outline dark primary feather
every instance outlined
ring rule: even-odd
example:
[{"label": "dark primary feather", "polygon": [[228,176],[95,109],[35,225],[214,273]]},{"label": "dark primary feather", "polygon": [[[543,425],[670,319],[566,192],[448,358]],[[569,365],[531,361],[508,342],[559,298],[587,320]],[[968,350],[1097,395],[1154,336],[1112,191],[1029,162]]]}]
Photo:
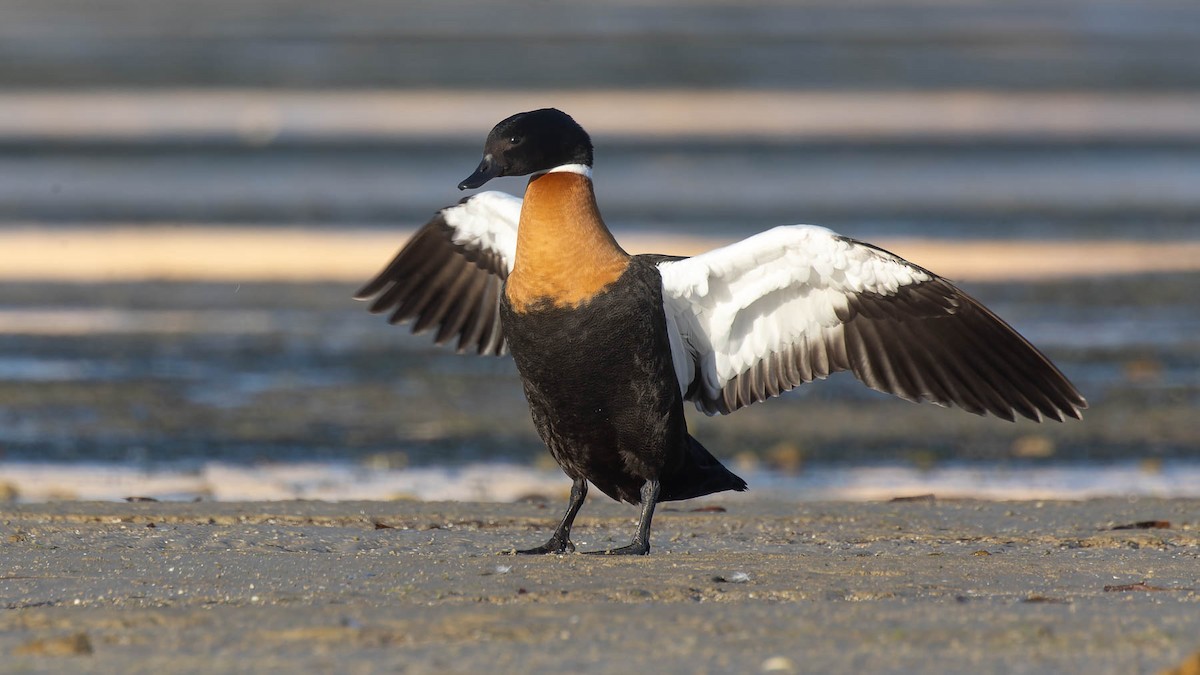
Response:
[{"label": "dark primary feather", "polygon": [[471,349],[482,355],[501,355],[507,352],[500,320],[500,295],[509,270],[503,258],[494,252],[455,244],[453,230],[440,212],[416,232],[386,268],[357,292],[354,297],[363,300],[373,299],[368,311],[375,313],[391,312],[389,322],[394,324],[414,320],[413,333],[420,333],[436,327],[436,344],[443,344],[457,338],[457,351],[462,352]]},{"label": "dark primary feather", "polygon": [[697,382],[688,387],[687,396],[708,413],[728,413],[832,373],[847,370],[870,387],[915,402],[928,401],[947,406],[954,405],[976,414],[991,414],[1011,422],[1018,415],[1034,420],[1080,418],[1087,401],[1051,362],[1017,332],[980,303],[945,280],[932,275],[934,279],[900,288],[894,296],[863,293],[851,297],[840,328],[826,333],[834,339],[810,338],[793,344],[788,350],[766,354],[759,362],[726,383],[717,397],[708,397]]}]

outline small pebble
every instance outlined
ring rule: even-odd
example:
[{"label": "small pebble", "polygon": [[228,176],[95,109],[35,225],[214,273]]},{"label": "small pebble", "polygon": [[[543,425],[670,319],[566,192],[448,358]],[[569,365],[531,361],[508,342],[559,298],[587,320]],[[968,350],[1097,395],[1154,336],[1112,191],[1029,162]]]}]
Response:
[{"label": "small pebble", "polygon": [[750,574],[743,572],[734,572],[727,576],[718,575],[711,578],[713,582],[720,583],[745,583],[751,580]]}]

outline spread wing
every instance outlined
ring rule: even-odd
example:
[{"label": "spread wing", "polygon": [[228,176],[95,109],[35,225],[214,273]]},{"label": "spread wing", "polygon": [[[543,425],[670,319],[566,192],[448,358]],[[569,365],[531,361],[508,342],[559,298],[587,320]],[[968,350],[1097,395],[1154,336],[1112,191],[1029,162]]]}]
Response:
[{"label": "spread wing", "polygon": [[466,198],[456,205],[441,210],[408,241],[387,267],[355,294],[356,299],[372,300],[369,311],[373,313],[391,312],[388,321],[393,324],[414,320],[413,333],[419,333],[436,328],[435,343],[442,344],[457,338],[457,351],[472,349],[481,354],[502,354],[506,351],[499,311],[501,292],[515,256],[521,199],[501,192],[484,192]]},{"label": "spread wing", "polygon": [[675,368],[686,397],[708,414],[727,413],[837,371],[848,370],[868,386],[913,401],[927,401],[1011,420],[1018,414],[1033,420],[1078,418],[1087,402],[1059,370],[1025,339],[984,306],[946,280],[881,249],[811,226],[779,227],[734,244],[690,258],[659,262]]}]

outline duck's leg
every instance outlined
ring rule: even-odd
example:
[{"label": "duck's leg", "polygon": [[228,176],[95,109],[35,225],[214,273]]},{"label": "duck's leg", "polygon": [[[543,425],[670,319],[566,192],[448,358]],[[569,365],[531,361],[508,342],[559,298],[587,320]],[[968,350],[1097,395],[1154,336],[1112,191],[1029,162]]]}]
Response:
[{"label": "duck's leg", "polygon": [[589,551],[588,554],[613,555],[647,555],[650,551],[649,537],[650,535],[651,523],[660,492],[660,482],[652,478],[644,484],[641,491],[642,510],[637,532],[633,540],[629,545],[619,548],[600,551]]},{"label": "duck's leg", "polygon": [[570,538],[570,531],[574,521],[587,495],[587,481],[581,477],[574,480],[571,490],[568,507],[563,517],[549,541],[544,545],[530,549],[516,551],[516,554],[526,555],[541,554],[557,554],[575,552],[575,547]]}]

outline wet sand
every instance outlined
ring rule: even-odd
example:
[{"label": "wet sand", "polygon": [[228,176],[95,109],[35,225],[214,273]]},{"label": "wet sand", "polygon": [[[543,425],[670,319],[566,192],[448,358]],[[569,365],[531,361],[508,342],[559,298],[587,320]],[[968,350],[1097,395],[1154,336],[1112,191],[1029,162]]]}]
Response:
[{"label": "wet sand", "polygon": [[[387,502],[167,503],[59,503],[3,508],[0,644],[4,671],[47,672],[84,668],[104,672],[552,672],[1157,672],[1180,664],[1200,647],[1200,501],[987,502],[926,500],[859,504],[744,501],[735,496],[705,503],[729,510],[694,512],[695,503],[665,504],[656,521],[653,556],[625,559],[573,555],[526,558],[499,554],[512,546],[540,544],[561,505]],[[574,537],[584,551],[624,543],[633,528],[634,509],[595,498],[584,509]],[[1145,521],[1151,529],[1112,529]]]}]

